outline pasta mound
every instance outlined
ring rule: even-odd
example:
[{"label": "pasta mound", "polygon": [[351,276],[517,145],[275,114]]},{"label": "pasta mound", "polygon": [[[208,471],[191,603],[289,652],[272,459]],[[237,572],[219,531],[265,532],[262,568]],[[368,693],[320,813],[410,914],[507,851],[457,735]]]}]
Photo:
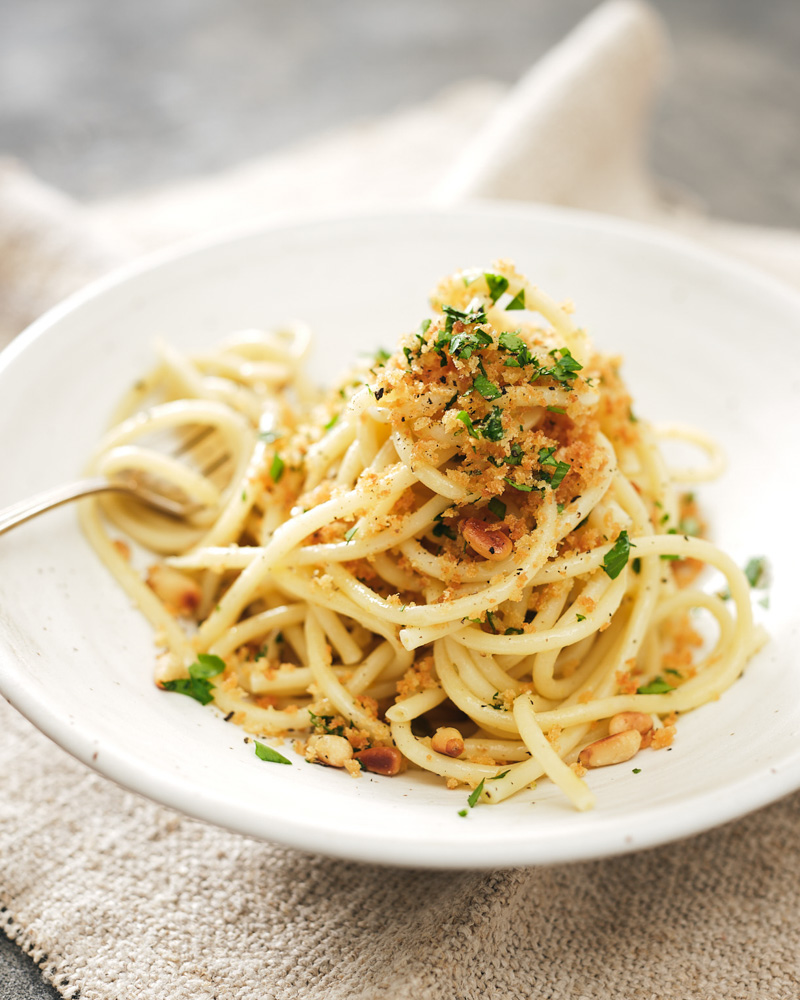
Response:
[{"label": "pasta mound", "polygon": [[[361,768],[390,776],[412,765],[474,789],[470,802],[498,802],[548,776],[581,810],[595,802],[585,773],[673,743],[677,715],[717,698],[737,677],[762,638],[753,630],[747,581],[731,559],[700,536],[703,525],[693,496],[681,492],[658,447],[662,432],[635,414],[616,359],[598,353],[567,307],[557,305],[504,260],[490,269],[459,272],[440,282],[431,297],[432,313],[392,352],[380,351],[325,394],[313,389],[302,374],[309,333],[301,327],[231,336],[212,351],[189,358],[159,344],[159,363],[130,393],[92,459],[91,472],[109,475],[132,469],[197,506],[180,524],[119,496],[100,497],[82,511],[84,529],[104,560],[155,627],[164,647],[155,674],[159,686],[214,705],[248,732],[263,737],[296,736],[301,757],[357,775]],[[697,570],[709,565],[724,576],[731,601],[694,587]],[[159,558],[145,578],[116,532]],[[687,618],[697,608],[711,625],[702,635]],[[687,437],[715,459],[714,446],[694,431]],[[177,451],[165,457],[165,434]]]}]

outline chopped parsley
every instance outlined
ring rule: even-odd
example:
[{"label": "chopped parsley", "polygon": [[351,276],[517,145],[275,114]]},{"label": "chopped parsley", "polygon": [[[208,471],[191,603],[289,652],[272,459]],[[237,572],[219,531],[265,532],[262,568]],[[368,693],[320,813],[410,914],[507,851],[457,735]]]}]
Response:
[{"label": "chopped parsley", "polygon": [[285,461],[276,453],[273,457],[270,469],[270,476],[274,483],[278,483],[282,477],[285,467]]},{"label": "chopped parsley", "polygon": [[501,275],[497,275],[492,273],[483,273],[487,284],[493,305],[508,288],[508,279]]},{"label": "chopped parsley", "polygon": [[633,768],[632,771],[633,774],[637,774],[641,773],[641,768]]},{"label": "chopped parsley", "polygon": [[470,808],[474,808],[477,804],[484,787],[485,779],[482,779],[478,785],[468,797],[468,804]]},{"label": "chopped parsley", "polygon": [[518,333],[504,331],[499,334],[499,346],[511,352],[515,353],[527,346]]},{"label": "chopped parsley", "polygon": [[204,705],[209,704],[213,700],[212,685],[209,678],[216,676],[224,671],[225,663],[221,658],[212,654],[201,654],[197,656],[197,661],[188,667],[189,678],[176,679],[163,682],[161,686],[165,690],[183,694],[193,698]]},{"label": "chopped parsley", "polygon": [[569,349],[565,347],[563,348],[553,349],[549,353],[556,361],[552,368],[546,372],[556,380],[567,387],[577,376],[577,372],[582,370],[583,366],[573,357]]},{"label": "chopped parsley", "polygon": [[317,715],[309,710],[309,716],[311,724],[316,733],[322,733],[331,735],[344,736],[344,725],[334,726],[329,725],[336,716],[330,715]]},{"label": "chopped parsley", "polygon": [[340,418],[340,414],[336,413],[324,426],[325,431],[332,429],[336,424]]},{"label": "chopped parsley", "polygon": [[456,335],[450,342],[449,348],[451,355],[460,359],[469,359],[475,351],[479,350],[484,347],[492,345],[493,341],[492,336],[479,328],[473,332],[464,331]]},{"label": "chopped parsley", "polygon": [[768,567],[766,558],[762,556],[750,558],[743,571],[751,588],[758,589],[765,588],[768,584]]},{"label": "chopped parsley", "polygon": [[586,620],[586,616],[578,613],[576,613],[576,618],[578,622],[581,622]]},{"label": "chopped parsley", "polygon": [[479,426],[480,432],[485,439],[495,442],[498,441],[503,437],[502,408],[495,406],[490,413],[479,422]]},{"label": "chopped parsley", "polygon": [[533,364],[537,364],[536,360],[530,351],[527,345],[518,334],[505,331],[499,335],[499,346],[509,352],[513,356],[506,359],[504,363],[505,367],[522,367]]},{"label": "chopped parsley", "polygon": [[565,414],[566,410],[562,407],[554,406],[547,406],[546,409],[549,412],[561,414]]},{"label": "chopped parsley", "polygon": [[552,489],[556,489],[561,483],[571,468],[569,464],[562,461],[557,461],[552,457],[556,447],[540,448],[538,458],[540,466],[545,467],[553,467],[554,471],[549,478],[549,481]]},{"label": "chopped parsley", "polygon": [[558,461],[554,472],[550,481],[551,488],[554,490],[560,485],[564,478],[571,468],[570,464],[562,461]]},{"label": "chopped parsley", "polygon": [[487,505],[490,512],[494,514],[500,521],[505,519],[507,509],[505,504],[494,496]]},{"label": "chopped parsley", "polygon": [[620,533],[614,545],[606,554],[603,561],[602,568],[611,579],[616,579],[628,561],[630,553],[631,545],[626,529],[620,532]]},{"label": "chopped parsley", "polygon": [[475,428],[472,419],[466,411],[462,410],[455,417],[464,424],[470,437],[477,438],[479,437],[479,433]]},{"label": "chopped parsley", "polygon": [[291,765],[291,761],[286,758],[281,754],[272,748],[254,739],[255,753],[260,760],[275,763]]},{"label": "chopped parsley", "polygon": [[426,334],[431,325],[431,319],[426,317],[420,324],[419,329],[418,336]]},{"label": "chopped parsley", "polygon": [[494,456],[488,456],[489,462],[498,468],[505,464],[512,466],[517,466],[521,464],[524,454],[520,445],[516,442],[511,444],[509,455],[500,460],[495,459]]},{"label": "chopped parsley", "polygon": [[443,523],[443,514],[440,513],[435,516],[434,520],[435,524],[432,530],[432,534],[437,537],[446,537],[452,540],[456,540],[457,536],[454,529]]},{"label": "chopped parsley", "polygon": [[534,486],[526,484],[521,484],[516,482],[508,477],[504,477],[504,481],[509,485],[515,489],[519,491],[526,492],[533,492]]},{"label": "chopped parsley", "polygon": [[645,685],[637,688],[637,694],[649,695],[668,694],[676,689],[662,678],[658,676]]},{"label": "chopped parsley", "polygon": [[502,392],[498,386],[491,382],[481,364],[479,362],[480,372],[473,380],[473,390],[477,391],[484,399],[491,401],[501,396]]},{"label": "chopped parsley", "polygon": [[467,311],[460,311],[449,305],[444,305],[442,310],[446,317],[444,330],[437,336],[436,347],[442,347],[449,342],[454,324],[459,321],[466,325],[473,324],[485,323],[487,320],[483,305],[474,301],[467,306]]},{"label": "chopped parsley", "polygon": [[523,287],[506,306],[506,311],[523,310],[526,308],[525,303],[525,290]]},{"label": "chopped parsley", "polygon": [[465,808],[458,811],[458,815],[461,817],[465,817],[468,816],[468,809]]},{"label": "chopped parsley", "polygon": [[509,627],[504,630],[504,635],[519,635],[524,634],[524,629],[512,627]]},{"label": "chopped parsley", "polygon": [[354,526],[347,531],[344,536],[345,542],[348,543],[352,541],[358,530],[357,526]]}]

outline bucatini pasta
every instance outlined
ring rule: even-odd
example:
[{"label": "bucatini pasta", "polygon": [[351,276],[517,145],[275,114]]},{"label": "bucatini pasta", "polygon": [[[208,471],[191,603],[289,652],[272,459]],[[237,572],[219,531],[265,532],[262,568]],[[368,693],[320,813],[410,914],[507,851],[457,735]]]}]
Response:
[{"label": "bucatini pasta", "polygon": [[[178,522],[116,495],[86,502],[83,526],[103,559],[158,632],[158,686],[210,702],[251,735],[292,738],[307,761],[392,775],[411,764],[474,790],[470,801],[499,802],[547,775],[580,810],[595,801],[584,778],[587,768],[626,761],[643,748],[669,745],[678,715],[715,699],[737,678],[761,640],[753,626],[748,581],[731,558],[704,538],[695,498],[676,486],[717,474],[721,463],[715,444],[696,432],[653,425],[635,415],[616,360],[598,353],[568,307],[557,305],[503,260],[490,269],[460,272],[441,282],[432,295],[432,314],[391,353],[381,350],[326,394],[313,389],[302,371],[310,334],[300,325],[272,332],[244,332],[190,358],[160,343],[158,365],[132,389],[92,458],[91,471],[112,476],[132,471],[196,504],[190,516]],[[708,459],[701,469],[670,470],[658,442],[676,435],[696,444]],[[693,585],[703,565],[724,576],[727,599]],[[143,576],[131,558],[128,540],[159,557]],[[285,758],[257,743],[268,759]],[[696,617],[715,626],[698,632]]]}]

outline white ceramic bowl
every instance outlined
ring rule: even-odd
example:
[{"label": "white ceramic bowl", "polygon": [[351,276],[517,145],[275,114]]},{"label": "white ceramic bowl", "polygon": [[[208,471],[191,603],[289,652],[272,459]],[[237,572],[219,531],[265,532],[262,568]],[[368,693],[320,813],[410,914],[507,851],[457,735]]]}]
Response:
[{"label": "white ceramic bowl", "polygon": [[753,554],[767,554],[774,568],[770,610],[761,614],[773,639],[724,698],[682,719],[673,751],[638,756],[639,775],[626,765],[589,774],[599,803],[592,813],[577,814],[548,783],[498,807],[480,806],[461,818],[467,794],[413,771],[391,780],[365,775],[360,780],[297,761],[292,768],[261,763],[239,730],[191,700],[158,692],[151,681],[154,649],[150,629],[109,577],[79,532],[74,509],[60,509],[0,538],[0,691],[40,729],[86,764],[123,785],[184,812],[243,833],[340,856],[388,863],[435,866],[504,866],[596,857],[664,842],[731,819],[800,787],[800,673],[797,668],[798,614],[793,576],[800,564],[796,528],[800,300],[774,281],[669,236],[609,219],[553,209],[489,205],[443,214],[424,211],[325,221],[257,231],[145,261],[83,291],[36,323],[0,357],[0,439],[3,449],[0,506],[78,474],[120,394],[151,363],[150,341],[156,335],[182,347],[205,345],[233,329],[299,317],[310,321],[318,337],[313,371],[320,379],[343,368],[358,350],[392,345],[400,333],[420,322],[434,280],[455,269],[508,257],[557,299],[571,298],[600,348],[626,355],[625,374],[642,415],[694,423],[720,438],[731,460],[725,478],[702,492],[716,540],[742,563]]}]

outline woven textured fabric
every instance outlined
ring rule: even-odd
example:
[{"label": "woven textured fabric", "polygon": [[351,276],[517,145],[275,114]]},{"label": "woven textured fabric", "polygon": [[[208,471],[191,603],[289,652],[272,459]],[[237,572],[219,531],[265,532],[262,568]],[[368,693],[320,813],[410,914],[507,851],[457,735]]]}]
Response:
[{"label": "woven textured fabric", "polygon": [[0,808],[0,918],[6,931],[30,952],[63,995],[88,1000],[296,1000],[451,1000],[558,998],[581,1000],[614,998],[704,1000],[785,1000],[800,994],[800,917],[795,888],[800,882],[800,794],[714,832],[632,856],[567,866],[491,872],[436,872],[381,868],[310,855],[241,837],[177,815],[97,777],[53,745],[4,703],[0,703],[0,767],[5,791]]}]

